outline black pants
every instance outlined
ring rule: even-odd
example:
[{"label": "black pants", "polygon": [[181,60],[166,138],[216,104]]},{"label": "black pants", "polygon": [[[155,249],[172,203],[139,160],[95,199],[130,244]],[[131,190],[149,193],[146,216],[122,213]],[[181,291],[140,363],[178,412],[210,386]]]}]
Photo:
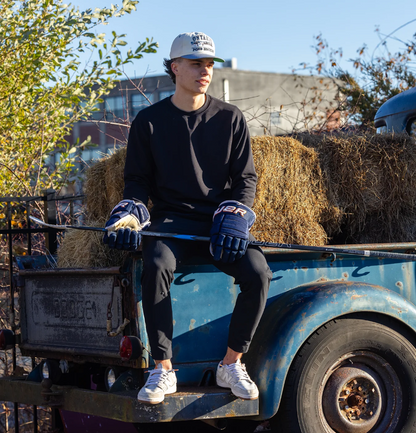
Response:
[{"label": "black pants", "polygon": [[[148,237],[143,237],[142,250],[143,254],[142,299],[147,331],[153,359],[157,360],[172,359],[173,318],[170,291],[170,286],[173,281],[177,264],[186,262],[189,258],[202,257],[208,262],[213,263],[219,270],[235,278],[235,283],[240,285],[240,290],[232,316],[229,329],[228,346],[236,352],[246,353],[263,312],[272,275],[263,253],[259,247],[249,246],[245,255],[240,259],[229,265],[214,261],[209,251],[209,244],[204,242]],[[149,229],[151,231],[209,236],[211,221],[196,221],[176,216],[172,218],[157,219],[153,221]]]}]

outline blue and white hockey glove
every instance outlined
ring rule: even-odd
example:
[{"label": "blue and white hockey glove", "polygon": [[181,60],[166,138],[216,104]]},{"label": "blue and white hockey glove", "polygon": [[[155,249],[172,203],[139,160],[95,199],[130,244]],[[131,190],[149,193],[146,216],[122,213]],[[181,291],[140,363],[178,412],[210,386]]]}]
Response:
[{"label": "blue and white hockey glove", "polygon": [[213,223],[210,234],[211,235],[210,244],[210,251],[216,261],[220,260],[224,263],[231,263],[241,258],[245,253],[247,249],[249,237],[249,231],[255,221],[256,217],[255,213],[248,207],[241,203],[236,201],[229,200],[221,203],[215,212],[213,218]]},{"label": "blue and white hockey glove", "polygon": [[150,216],[147,208],[142,202],[134,200],[126,199],[118,203],[113,209],[109,219],[105,225],[107,232],[104,236],[103,242],[109,245],[109,247],[121,250],[128,250],[133,251],[137,249],[140,244],[141,240],[140,232],[147,229],[150,224]]}]

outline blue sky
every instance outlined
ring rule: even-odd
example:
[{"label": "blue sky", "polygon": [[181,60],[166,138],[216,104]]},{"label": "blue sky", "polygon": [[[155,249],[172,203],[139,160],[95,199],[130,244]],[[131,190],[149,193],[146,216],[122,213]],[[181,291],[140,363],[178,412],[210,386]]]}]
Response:
[{"label": "blue sky", "polygon": [[[331,2],[327,0],[299,0],[295,1],[281,0],[214,0],[202,2],[187,0],[141,0],[135,12],[114,20],[112,24],[99,30],[109,34],[114,30],[119,34],[126,33],[129,47],[135,47],[139,42],[151,37],[159,43],[158,53],[148,55],[125,69],[130,78],[163,73],[163,58],[168,57],[172,40],[180,33],[194,31],[202,31],[214,39],[217,55],[226,59],[237,58],[238,69],[269,72],[288,73],[302,62],[316,64],[316,57],[312,48],[316,36],[320,34],[327,40],[330,47],[343,49],[344,66],[348,64],[346,60],[356,55],[356,50],[366,42],[371,54],[380,41],[380,36],[386,36],[405,24],[410,23],[394,33],[393,37],[403,40],[410,40],[416,32],[416,9],[412,0],[382,0],[378,1],[360,0],[350,0],[346,2]],[[112,3],[116,4],[122,2],[103,0],[68,0],[68,2],[83,9],[108,6]],[[395,47],[393,40],[389,45],[393,52]],[[376,28],[381,29],[377,34]]]}]

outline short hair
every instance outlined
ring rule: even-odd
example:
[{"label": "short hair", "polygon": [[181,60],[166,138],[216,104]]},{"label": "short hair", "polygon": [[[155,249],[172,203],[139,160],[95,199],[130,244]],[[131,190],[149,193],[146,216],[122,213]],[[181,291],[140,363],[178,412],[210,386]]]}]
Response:
[{"label": "short hair", "polygon": [[177,62],[182,58],[166,59],[165,57],[163,64],[165,68],[165,72],[169,75],[174,84],[176,84],[176,76],[173,72],[171,66],[173,62]]}]

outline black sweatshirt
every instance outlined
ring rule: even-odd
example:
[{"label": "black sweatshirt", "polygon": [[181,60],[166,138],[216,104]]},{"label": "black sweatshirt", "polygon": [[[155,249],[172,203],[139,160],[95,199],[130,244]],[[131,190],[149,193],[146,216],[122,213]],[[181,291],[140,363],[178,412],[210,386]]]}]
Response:
[{"label": "black sweatshirt", "polygon": [[124,178],[125,182],[124,199],[137,199],[147,204],[149,196],[153,203],[152,216],[157,217],[169,214],[179,214],[199,219],[211,218],[220,203],[229,199],[239,201],[250,207],[253,205],[257,179],[254,166],[250,143],[250,137],[244,116],[238,108],[208,95],[205,103],[198,111],[186,112],[179,109],[167,98],[139,112],[132,124],[128,141]]}]

